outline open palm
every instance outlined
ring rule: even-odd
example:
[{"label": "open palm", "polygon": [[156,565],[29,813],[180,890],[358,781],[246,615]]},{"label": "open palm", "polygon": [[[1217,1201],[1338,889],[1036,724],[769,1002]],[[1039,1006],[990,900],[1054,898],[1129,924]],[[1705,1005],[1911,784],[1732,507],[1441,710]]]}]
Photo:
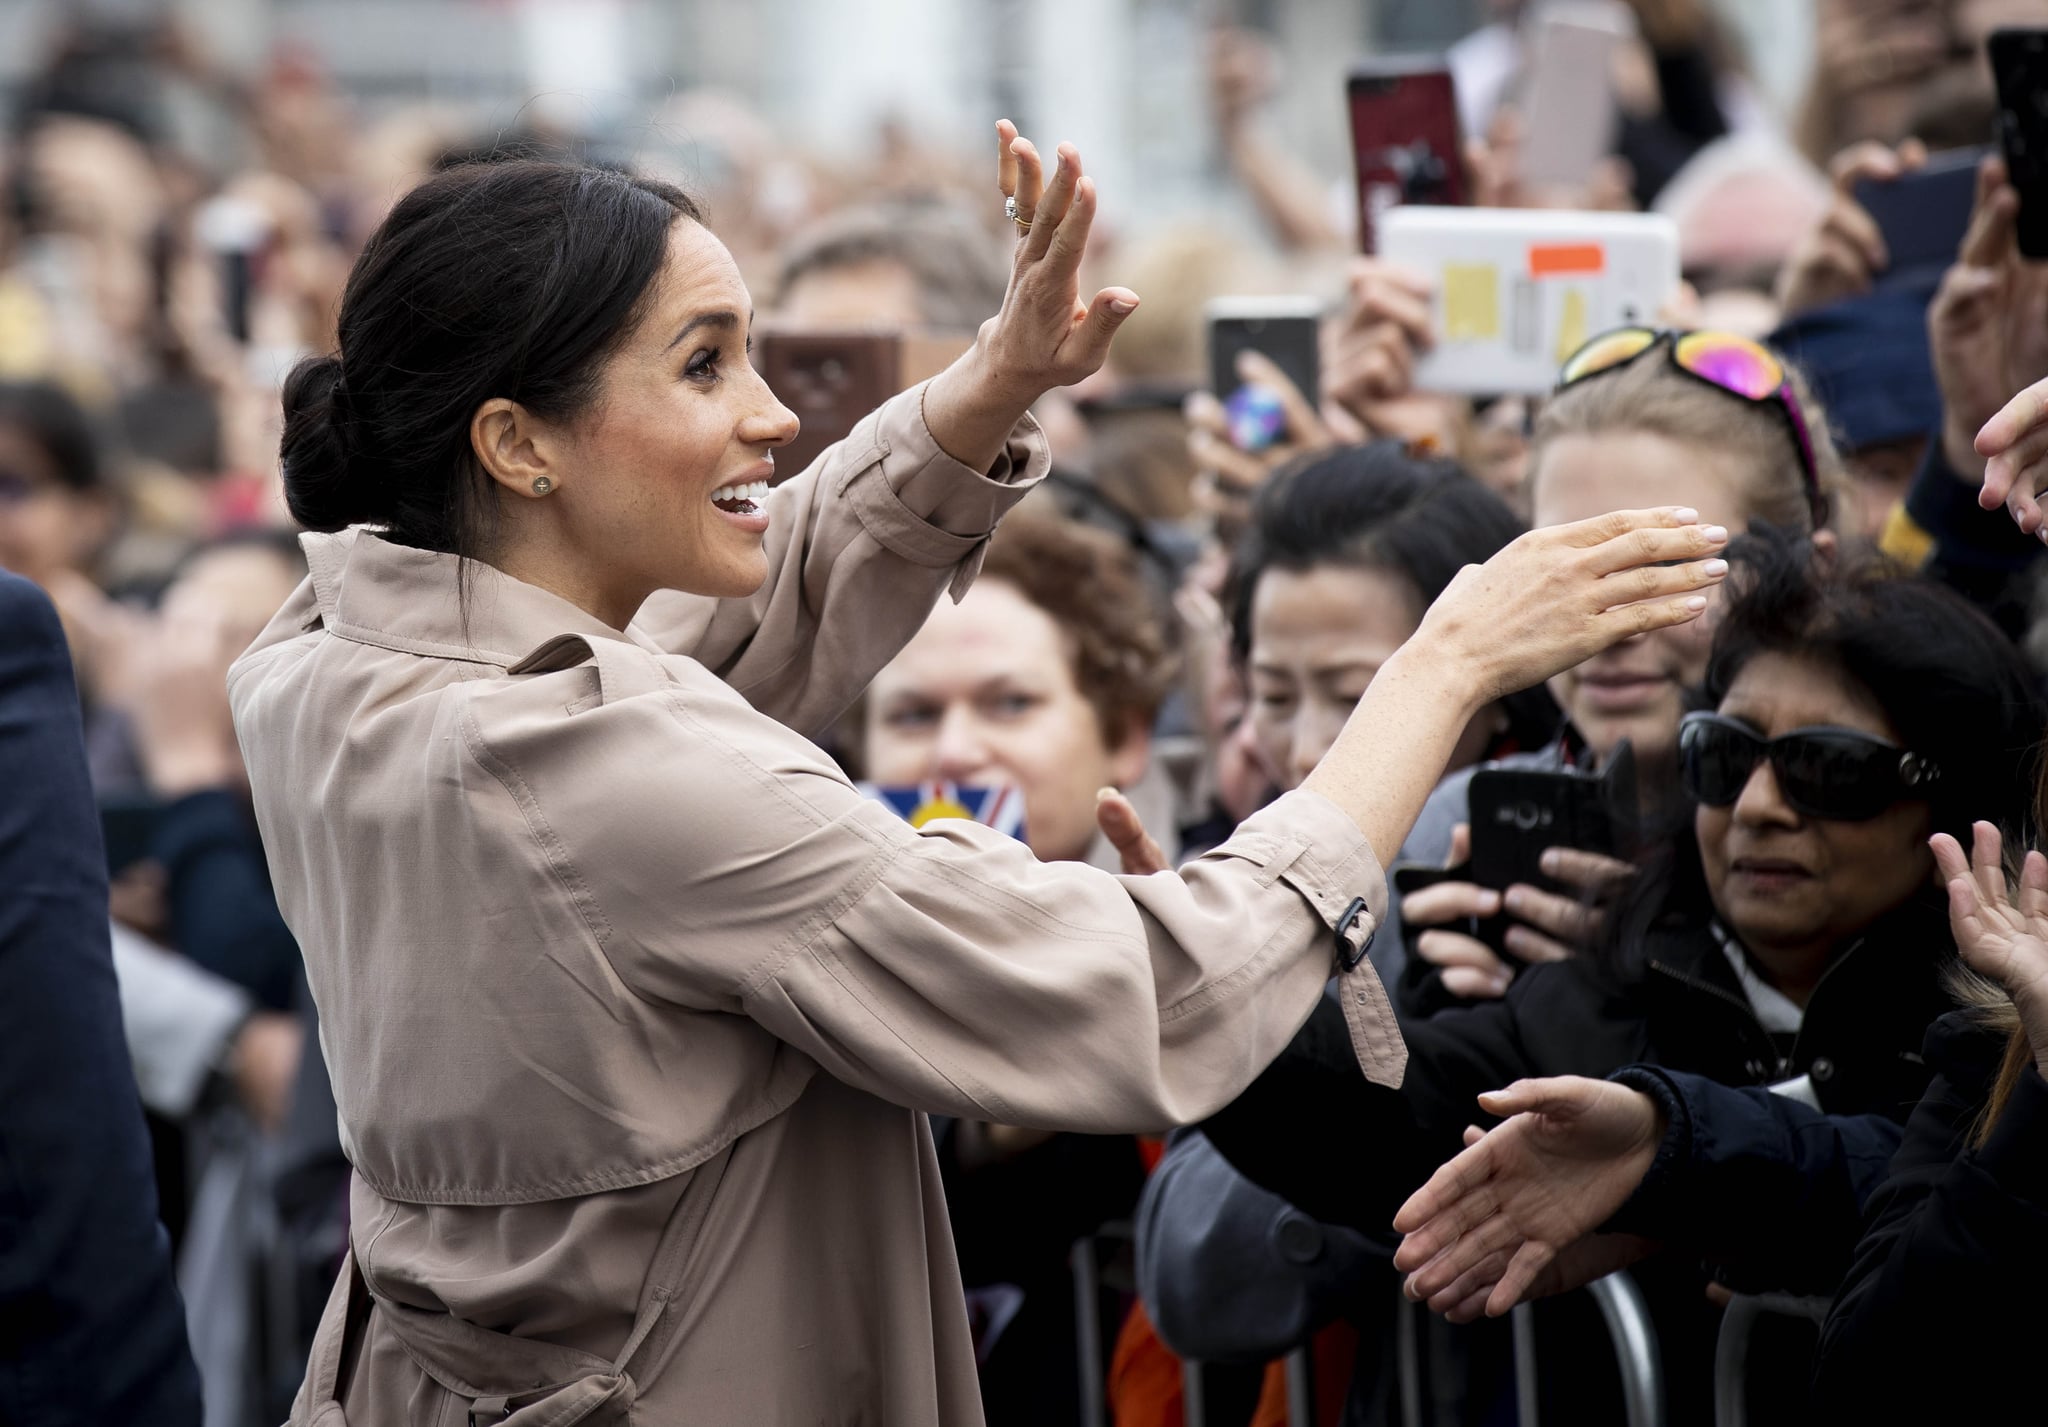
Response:
[{"label": "open palm", "polygon": [[1576,1285],[1549,1271],[1563,1254],[1595,1263],[1605,1258],[1577,1246],[1613,1215],[1642,1181],[1663,1135],[1661,1115],[1649,1096],[1610,1082],[1574,1077],[1524,1081],[1480,1098],[1483,1109],[1509,1117],[1497,1128],[1475,1138],[1406,1202],[1394,1221],[1404,1238],[1394,1264],[1411,1275],[1407,1292],[1441,1312],[1472,1308],[1483,1294],[1485,1311],[1496,1316],[1524,1298]]},{"label": "open palm", "polygon": [[1973,970],[1998,982],[2012,998],[2039,1063],[2048,1066],[2048,861],[2039,850],[2025,854],[2016,903],[2009,893],[1999,830],[1983,821],[1973,826],[1973,847],[1967,860],[1957,839],[1941,833],[1931,838],[1931,848],[1949,891],[1951,924],[1960,955]]}]

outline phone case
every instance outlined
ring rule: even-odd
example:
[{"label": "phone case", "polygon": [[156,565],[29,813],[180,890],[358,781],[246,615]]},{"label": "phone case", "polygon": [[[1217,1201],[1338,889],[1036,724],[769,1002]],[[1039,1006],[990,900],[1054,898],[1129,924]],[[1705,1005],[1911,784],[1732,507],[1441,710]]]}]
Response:
[{"label": "phone case", "polygon": [[1615,140],[1617,120],[1612,81],[1612,58],[1624,35],[1607,25],[1581,23],[1570,13],[1546,11],[1537,19],[1522,102],[1525,135],[1518,160],[1522,179],[1537,188],[1582,186]]},{"label": "phone case", "polygon": [[[1472,854],[1467,875],[1476,885],[1503,890],[1518,883],[1570,896],[1579,896],[1579,889],[1558,882],[1540,871],[1540,855],[1549,848],[1565,847],[1625,858],[1632,855],[1636,814],[1636,782],[1632,747],[1623,741],[1601,775],[1570,771],[1492,767],[1475,772],[1468,789]],[[1473,934],[1505,955],[1504,936],[1511,919],[1503,915],[1479,923]]]},{"label": "phone case", "polygon": [[2018,245],[2022,254],[2031,259],[2048,258],[2048,29],[2000,29],[1991,33],[1986,44],[1998,93],[2000,139],[2011,182],[2019,194]]},{"label": "phone case", "polygon": [[1212,392],[1225,398],[1242,384],[1235,369],[1239,355],[1246,350],[1258,351],[1276,364],[1310,402],[1316,401],[1319,384],[1319,340],[1321,304],[1312,298],[1217,298],[1206,306]]},{"label": "phone case", "polygon": [[1974,207],[1977,170],[1988,149],[1976,148],[1935,154],[1923,169],[1892,180],[1863,180],[1855,185],[1853,196],[1878,226],[1890,258],[1888,269],[1876,278],[1879,286],[1919,277],[1934,268],[1945,269],[1956,261]]},{"label": "phone case", "polygon": [[1454,81],[1439,56],[1383,58],[1355,66],[1346,84],[1356,180],[1361,251],[1376,253],[1381,216],[1399,204],[1459,205],[1469,201]]},{"label": "phone case", "polygon": [[1406,206],[1387,211],[1381,222],[1382,256],[1423,273],[1434,282],[1433,322],[1436,344],[1416,365],[1417,389],[1468,394],[1545,394],[1553,388],[1560,365],[1589,338],[1614,327],[1653,323],[1678,291],[1680,276],[1677,225],[1662,215]]}]

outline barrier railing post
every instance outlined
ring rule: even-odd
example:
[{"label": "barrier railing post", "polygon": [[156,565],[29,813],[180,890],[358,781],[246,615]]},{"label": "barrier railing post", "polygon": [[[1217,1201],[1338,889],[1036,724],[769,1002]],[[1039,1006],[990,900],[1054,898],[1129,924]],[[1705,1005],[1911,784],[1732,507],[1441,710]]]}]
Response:
[{"label": "barrier railing post", "polygon": [[1626,1418],[1630,1427],[1663,1427],[1665,1408],[1659,1348],[1648,1307],[1639,1287],[1627,1274],[1616,1272],[1588,1285],[1612,1339],[1620,1368]]},{"label": "barrier railing post", "polygon": [[1069,1254],[1074,1283],[1076,1329],[1081,1401],[1081,1422],[1084,1427],[1107,1427],[1105,1383],[1101,1343],[1099,1272],[1095,1238],[1091,1235],[1076,1240]]},{"label": "barrier railing post", "polygon": [[1776,1294],[1751,1295],[1734,1294],[1724,1312],[1717,1339],[1714,1378],[1715,1427],[1745,1427],[1747,1420],[1746,1379],[1748,1346],[1757,1321],[1767,1314],[1800,1318],[1819,1324],[1824,1321],[1830,1305],[1830,1299]]}]

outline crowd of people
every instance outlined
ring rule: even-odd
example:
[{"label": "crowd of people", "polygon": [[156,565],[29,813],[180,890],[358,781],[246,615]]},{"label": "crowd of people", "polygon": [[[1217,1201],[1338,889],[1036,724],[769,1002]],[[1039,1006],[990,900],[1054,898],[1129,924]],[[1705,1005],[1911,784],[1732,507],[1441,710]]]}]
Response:
[{"label": "crowd of people", "polygon": [[[694,161],[541,126],[483,132],[450,110],[364,107],[303,54],[230,74],[163,24],[78,23],[27,85],[6,144],[0,239],[0,1018],[0,1421],[200,1424],[684,1420],[1177,1424],[1379,1423],[1625,1420],[1617,1344],[1586,1286],[1626,1273],[1647,1306],[1668,1422],[1709,1422],[1733,1390],[1753,1422],[1975,1419],[2026,1401],[2048,1255],[2048,512],[2048,263],[2024,257],[1983,43],[1996,26],[2048,24],[2039,0],[1816,0],[1816,75],[1796,114],[1773,115],[1712,0],[1630,0],[1610,154],[1571,192],[1522,180],[1525,5],[1506,0],[1450,55],[1480,204],[1668,214],[1686,276],[1656,325],[1591,336],[1543,397],[1451,395],[1415,381],[1440,325],[1431,277],[1355,251],[1345,174],[1315,174],[1266,128],[1275,52],[1251,29],[1208,37],[1216,150],[1265,226],[1256,245],[1201,225],[1109,232],[1080,156],[991,121],[997,154],[888,129],[870,165],[826,164],[725,96],[670,101]],[[1253,350],[1238,367],[1278,412],[1270,444],[1242,442],[1206,367],[1208,300],[1295,292],[1322,300],[1318,391]],[[1568,774],[1611,800],[1613,839],[1543,849],[1540,884],[1488,885],[1472,854],[1486,777]],[[1861,189],[1977,148],[1973,208],[1953,256],[1896,271]],[[775,342],[874,336],[878,410],[846,410]],[[1731,1303],[1799,1304],[1752,1333],[1740,1383],[1715,1380]],[[924,819],[996,789],[1020,821]]]}]

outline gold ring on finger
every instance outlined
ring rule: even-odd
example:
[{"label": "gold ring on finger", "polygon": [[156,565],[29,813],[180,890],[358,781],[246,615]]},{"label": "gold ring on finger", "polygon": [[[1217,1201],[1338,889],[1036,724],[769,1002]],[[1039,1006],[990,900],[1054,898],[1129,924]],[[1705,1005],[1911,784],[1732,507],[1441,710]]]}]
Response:
[{"label": "gold ring on finger", "polygon": [[1023,234],[1028,234],[1032,228],[1031,220],[1022,216],[1015,196],[1005,196],[1004,210],[1005,218],[1014,223]]}]

